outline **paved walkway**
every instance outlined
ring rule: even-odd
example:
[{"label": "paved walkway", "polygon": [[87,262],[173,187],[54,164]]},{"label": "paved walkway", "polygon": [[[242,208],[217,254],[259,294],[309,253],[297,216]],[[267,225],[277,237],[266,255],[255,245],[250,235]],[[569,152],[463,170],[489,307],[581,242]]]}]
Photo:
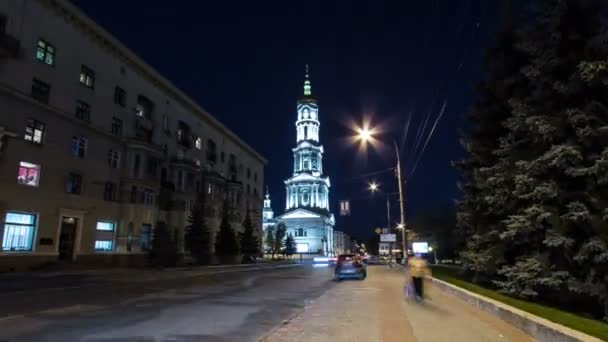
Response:
[{"label": "paved walkway", "polygon": [[315,301],[297,316],[265,338],[264,342],[318,342],[325,341],[346,342],[355,341],[368,342],[417,341],[421,342],[478,341],[509,341],[526,342],[535,340],[521,331],[498,319],[454,297],[450,296],[431,286],[426,286],[431,299],[423,304],[410,303],[404,299],[403,286],[405,277],[402,268],[389,270],[386,266],[373,266],[368,268],[368,278],[363,281],[345,281],[338,284]]}]

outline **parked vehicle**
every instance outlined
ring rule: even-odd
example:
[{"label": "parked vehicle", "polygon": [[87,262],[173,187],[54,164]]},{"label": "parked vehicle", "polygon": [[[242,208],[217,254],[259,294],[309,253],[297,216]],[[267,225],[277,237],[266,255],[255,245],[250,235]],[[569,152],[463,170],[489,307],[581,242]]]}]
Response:
[{"label": "parked vehicle", "polygon": [[356,278],[362,280],[366,278],[366,269],[365,265],[360,257],[354,254],[342,254],[344,255],[339,255],[337,261],[335,269],[335,279],[339,281],[343,279],[350,278]]}]

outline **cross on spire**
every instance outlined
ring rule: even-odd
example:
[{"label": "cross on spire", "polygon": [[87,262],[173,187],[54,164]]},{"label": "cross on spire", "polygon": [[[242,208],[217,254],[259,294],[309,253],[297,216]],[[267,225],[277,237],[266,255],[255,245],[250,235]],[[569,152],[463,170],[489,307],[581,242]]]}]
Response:
[{"label": "cross on spire", "polygon": [[304,87],[304,95],[307,96],[311,96],[311,84],[309,78],[309,68],[307,63],[306,65],[306,69]]}]

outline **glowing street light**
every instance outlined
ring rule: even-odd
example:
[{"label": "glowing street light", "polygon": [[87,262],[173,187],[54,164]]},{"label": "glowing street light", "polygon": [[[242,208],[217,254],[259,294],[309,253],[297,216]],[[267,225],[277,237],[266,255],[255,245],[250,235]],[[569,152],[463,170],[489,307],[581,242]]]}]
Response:
[{"label": "glowing street light", "polygon": [[[395,148],[397,177],[399,195],[400,213],[400,222],[398,227],[403,230],[402,238],[402,242],[404,253],[404,258],[407,259],[407,238],[405,230],[405,217],[404,204],[403,187],[401,166],[400,159],[399,148],[397,142],[393,139],[391,139]],[[378,142],[374,137],[374,133],[378,132],[378,130],[369,127],[369,122],[364,122],[362,127],[354,127],[355,132],[359,133],[354,138],[355,141],[360,141],[363,148],[365,147],[368,142],[373,145]],[[371,182],[369,188],[373,193],[377,188],[377,184]]]},{"label": "glowing street light", "polygon": [[371,192],[375,192],[379,191],[379,187],[378,183],[374,182],[372,182],[368,184],[368,188]]},{"label": "glowing street light", "polygon": [[358,131],[358,138],[361,140],[366,142],[371,140],[372,136],[372,131],[366,127],[362,128],[359,128]]}]

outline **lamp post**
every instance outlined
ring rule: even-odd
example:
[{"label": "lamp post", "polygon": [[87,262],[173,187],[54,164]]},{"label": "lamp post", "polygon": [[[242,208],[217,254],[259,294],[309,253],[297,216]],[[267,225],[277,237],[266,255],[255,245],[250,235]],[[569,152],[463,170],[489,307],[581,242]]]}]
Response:
[{"label": "lamp post", "polygon": [[[402,230],[402,250],[404,261],[407,261],[407,237],[405,221],[404,199],[403,192],[403,185],[402,174],[399,149],[397,142],[391,138],[395,150],[396,160],[396,164],[398,188],[400,209],[400,222],[398,228]],[[372,141],[374,138],[373,136],[374,130],[365,127],[357,129],[358,133],[356,138],[364,143]],[[373,182],[370,186],[370,191],[372,188]]]}]

